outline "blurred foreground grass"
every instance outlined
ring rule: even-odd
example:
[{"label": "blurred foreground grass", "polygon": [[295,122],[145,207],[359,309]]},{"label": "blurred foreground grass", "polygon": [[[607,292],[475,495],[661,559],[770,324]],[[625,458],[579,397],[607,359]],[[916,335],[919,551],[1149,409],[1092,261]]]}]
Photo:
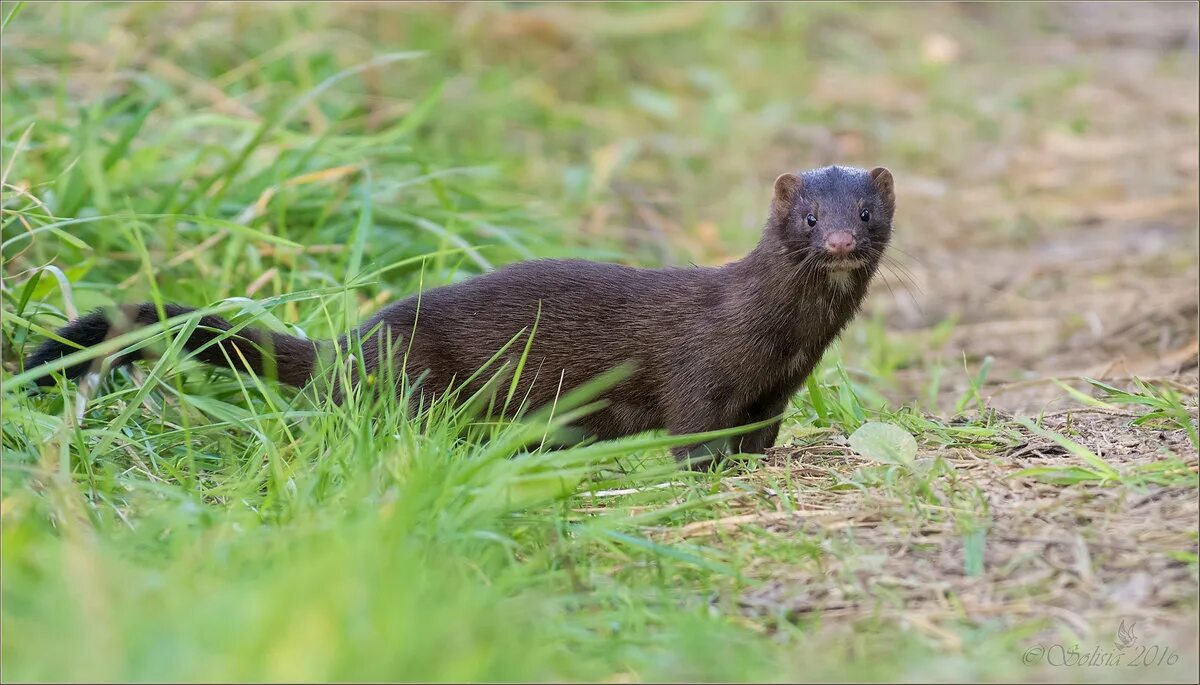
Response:
[{"label": "blurred foreground grass", "polygon": [[[524,257],[574,255],[647,264],[722,261],[754,243],[775,174],[832,162],[893,167],[902,185],[900,250],[928,255],[926,241],[1036,242],[1052,220],[1083,221],[1081,201],[1014,208],[1010,198],[1037,195],[1024,174],[995,175],[998,154],[1044,138],[1117,128],[1125,111],[1059,96],[1094,77],[1101,62],[1082,56],[1019,74],[1004,63],[1012,36],[1047,32],[1041,45],[1056,49],[1050,13],[1032,5],[1011,8],[746,4],[505,5],[3,4],[3,342],[6,380],[34,335],[96,305],[155,298],[198,306],[247,297],[246,315],[322,338],[343,331],[388,300]],[[1022,425],[988,411],[981,393],[989,362],[929,355],[954,328],[933,309],[927,337],[915,342],[886,337],[882,314],[859,323],[800,398],[784,434],[801,450],[835,443],[871,419],[887,420],[911,432],[936,464],[822,468],[822,454],[806,457],[821,476],[764,466],[751,478],[676,474],[652,435],[602,450],[520,455],[508,426],[482,444],[457,437],[460,418],[445,410],[417,426],[392,409],[363,402],[336,409],[255,381],[170,362],[117,376],[92,396],[78,422],[73,387],[33,397],[8,384],[3,394],[3,666],[7,679],[503,680],[545,679],[692,680],[1119,678],[1130,674],[1033,671],[1019,659],[1035,632],[1080,628],[1045,615],[983,616],[959,607],[942,623],[911,616],[891,585],[861,584],[886,554],[829,530],[773,530],[762,516],[802,513],[842,492],[864,493],[862,518],[896,507],[912,531],[945,525],[962,545],[953,561],[970,576],[984,572],[990,490],[946,464],[956,453],[992,462],[1031,439]],[[1108,401],[1154,409],[1149,426],[1184,436],[1173,452],[1110,469],[1054,464],[1035,474],[1063,488],[1082,482],[1141,496],[1148,487],[1195,492],[1194,395],[1151,387]],[[747,599],[769,595],[793,569],[843,584],[821,611]],[[1155,604],[1168,613],[1195,601],[1195,533],[1155,550],[1184,588]],[[1195,82],[1191,64],[1176,45],[1152,65],[1161,74]],[[723,530],[749,506],[757,512],[747,530],[700,544],[694,536]],[[964,198],[943,201],[947,176],[988,186]],[[1195,125],[1194,110],[1157,111],[1169,132]],[[1174,178],[1177,155],[1147,161],[1145,178]],[[901,306],[920,285],[902,270],[888,275]],[[894,405],[903,369],[919,370],[918,389]],[[930,416],[949,392],[955,422]],[[1155,671],[1135,677],[1176,677],[1187,671]],[[1090,189],[1110,181],[1077,175]]]}]

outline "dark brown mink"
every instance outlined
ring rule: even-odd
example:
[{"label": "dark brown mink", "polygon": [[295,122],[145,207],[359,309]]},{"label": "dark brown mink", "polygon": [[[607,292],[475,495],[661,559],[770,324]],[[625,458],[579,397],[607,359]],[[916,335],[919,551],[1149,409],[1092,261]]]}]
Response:
[{"label": "dark brown mink", "polygon": [[[604,406],[571,424],[583,436],[604,440],[662,428],[675,435],[724,429],[778,418],[828,346],[857,313],[891,235],[895,203],[893,177],[884,167],[867,170],[833,166],[778,177],[761,240],[743,259],[717,267],[648,269],[579,260],[534,260],[514,264],[457,284],[434,288],[386,307],[350,335],[361,339],[363,363],[368,373],[378,371],[384,337],[390,335],[393,363],[429,397],[459,387],[467,397],[482,389],[490,374],[476,374],[505,344],[517,339],[489,368],[524,355],[528,331],[534,331],[516,393],[527,410],[536,409],[601,374],[628,363],[634,371],[600,395]],[[315,376],[321,350],[347,345],[347,337],[323,343],[245,328],[220,340],[232,325],[217,316],[204,316],[185,345],[206,363],[273,376],[285,383],[303,387]],[[132,326],[159,322],[156,306],[146,303],[121,307],[118,325],[97,311],[63,326],[58,335],[86,348]],[[675,448],[676,458],[697,465],[729,453],[761,453],[776,442],[779,420],[730,440]],[[59,341],[47,340],[27,358],[28,369],[76,351]],[[64,370],[68,377],[78,377],[90,369],[87,362]],[[176,316],[193,310],[170,304],[163,313]],[[137,352],[116,360],[128,364]]]}]

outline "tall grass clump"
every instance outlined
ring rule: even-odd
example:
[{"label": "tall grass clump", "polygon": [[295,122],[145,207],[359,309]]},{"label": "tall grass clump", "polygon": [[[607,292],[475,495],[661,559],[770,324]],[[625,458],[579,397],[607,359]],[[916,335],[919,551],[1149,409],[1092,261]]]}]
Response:
[{"label": "tall grass clump", "polygon": [[[506,184],[494,159],[463,156],[464,142],[428,134],[447,110],[440,100],[452,73],[427,50],[391,50],[356,57],[336,48],[283,48],[282,28],[260,24],[238,44],[259,40],[260,61],[235,65],[216,52],[130,73],[77,46],[153,16],[138,9],[6,5],[5,70],[22,74],[20,89],[4,79],[3,192],[3,662],[9,679],[489,679],[598,677],[632,667],[684,673],[649,646],[632,649],[623,638],[662,624],[664,611],[684,611],[681,635],[726,630],[697,607],[675,608],[667,590],[676,569],[706,568],[732,578],[735,570],[703,553],[667,549],[641,536],[637,526],[685,511],[708,496],[702,486],[659,514],[579,517],[563,501],[576,492],[677,478],[661,437],[548,451],[541,438],[588,407],[583,396],[516,423],[480,421],[480,414],[443,401],[412,416],[390,386],[404,379],[372,378],[373,387],[334,405],[318,386],[299,393],[260,378],[204,368],[180,351],[200,313],[141,330],[82,355],[101,369],[118,349],[149,346],[162,355],[155,361],[35,392],[19,362],[37,340],[80,312],[127,301],[179,302],[251,325],[331,339],[392,298],[462,279],[515,259],[569,252],[572,240],[527,208],[538,205]],[[406,103],[385,127],[371,125],[370,79],[403,79]],[[606,577],[613,557],[653,571],[649,599]],[[733,656],[716,656],[695,672],[735,667]],[[89,78],[111,87],[87,93]],[[273,42],[285,57],[266,60]]]}]

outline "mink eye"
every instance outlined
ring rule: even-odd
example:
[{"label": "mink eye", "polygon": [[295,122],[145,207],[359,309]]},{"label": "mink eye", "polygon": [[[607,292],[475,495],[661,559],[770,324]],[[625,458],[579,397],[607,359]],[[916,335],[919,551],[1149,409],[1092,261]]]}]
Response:
[{"label": "mink eye", "polygon": [[806,222],[809,227],[815,226],[817,222],[817,218],[813,213],[809,213],[806,218]]},{"label": "mink eye", "polygon": [[871,214],[869,209],[863,209],[860,215],[860,219],[864,222],[869,222],[871,218]]}]

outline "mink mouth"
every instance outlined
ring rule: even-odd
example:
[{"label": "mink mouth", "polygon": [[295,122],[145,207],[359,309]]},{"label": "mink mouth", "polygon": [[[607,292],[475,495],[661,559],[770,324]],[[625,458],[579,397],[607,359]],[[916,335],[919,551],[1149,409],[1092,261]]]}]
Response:
[{"label": "mink mouth", "polygon": [[839,272],[849,272],[860,268],[865,265],[865,261],[856,257],[849,256],[847,257],[830,257],[825,260],[825,268],[830,271]]}]

